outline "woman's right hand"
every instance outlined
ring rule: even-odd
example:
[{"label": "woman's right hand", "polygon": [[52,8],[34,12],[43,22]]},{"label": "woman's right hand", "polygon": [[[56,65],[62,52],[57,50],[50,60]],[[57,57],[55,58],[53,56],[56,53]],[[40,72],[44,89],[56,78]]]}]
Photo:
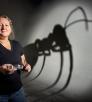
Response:
[{"label": "woman's right hand", "polygon": [[2,64],[4,65],[0,66],[0,72],[2,72],[4,74],[11,74],[15,72],[16,70],[16,68],[11,64]]}]

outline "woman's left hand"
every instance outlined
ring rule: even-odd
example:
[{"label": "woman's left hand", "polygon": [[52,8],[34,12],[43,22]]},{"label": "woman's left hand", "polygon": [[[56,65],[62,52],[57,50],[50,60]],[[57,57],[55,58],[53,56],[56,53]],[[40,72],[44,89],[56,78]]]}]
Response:
[{"label": "woman's left hand", "polygon": [[24,67],[24,69],[25,71],[30,72],[31,70],[31,65],[30,64],[26,64]]}]

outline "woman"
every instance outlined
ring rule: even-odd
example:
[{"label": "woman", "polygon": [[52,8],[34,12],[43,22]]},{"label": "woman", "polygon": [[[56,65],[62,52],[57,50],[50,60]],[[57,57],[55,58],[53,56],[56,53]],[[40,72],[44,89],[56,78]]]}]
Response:
[{"label": "woman", "polygon": [[23,52],[23,50],[19,42],[14,40],[10,40],[11,35],[12,37],[13,31],[12,24],[11,20],[6,16],[2,15],[0,17],[0,102],[26,102],[26,100],[23,89],[20,77],[20,70],[17,70],[17,69],[16,65],[23,65],[23,70],[30,72],[31,71],[31,67],[27,62],[25,58],[25,56]]}]

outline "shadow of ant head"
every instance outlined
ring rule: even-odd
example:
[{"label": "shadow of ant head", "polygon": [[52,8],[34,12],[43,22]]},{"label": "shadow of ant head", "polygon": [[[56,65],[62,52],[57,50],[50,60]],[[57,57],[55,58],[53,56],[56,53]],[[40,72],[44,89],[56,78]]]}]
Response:
[{"label": "shadow of ant head", "polygon": [[65,35],[65,29],[59,24],[58,24],[54,26],[53,30],[53,34],[56,35],[56,34]]},{"label": "shadow of ant head", "polygon": [[66,34],[65,28],[59,24],[56,24],[53,29],[53,36],[56,42],[60,45],[64,45],[65,44],[66,46],[66,43],[69,43],[68,38]]}]

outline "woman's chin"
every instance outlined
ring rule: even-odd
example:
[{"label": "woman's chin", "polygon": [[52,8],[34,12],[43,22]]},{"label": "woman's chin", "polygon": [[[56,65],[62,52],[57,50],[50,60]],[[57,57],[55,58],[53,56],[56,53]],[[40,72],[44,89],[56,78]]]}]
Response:
[{"label": "woman's chin", "polygon": [[1,34],[0,32],[0,38],[5,38],[9,36],[5,34]]}]

